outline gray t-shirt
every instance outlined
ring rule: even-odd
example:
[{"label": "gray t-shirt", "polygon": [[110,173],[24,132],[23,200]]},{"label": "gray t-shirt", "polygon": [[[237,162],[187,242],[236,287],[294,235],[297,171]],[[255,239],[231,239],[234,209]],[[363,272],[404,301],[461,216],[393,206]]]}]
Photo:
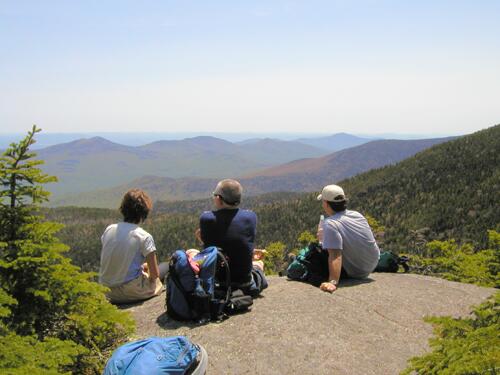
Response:
[{"label": "gray t-shirt", "polygon": [[356,211],[346,210],[337,213],[325,219],[323,226],[323,248],[328,249],[336,249],[342,251],[342,266],[350,277],[359,278],[364,278],[376,268],[379,258],[380,252],[370,227],[365,217]]},{"label": "gray t-shirt", "polygon": [[101,238],[102,246],[99,276],[99,282],[104,285],[110,287],[114,287],[122,285],[140,276],[142,272],[142,266],[148,254],[156,251],[155,244],[152,236],[138,225],[124,222],[108,226]]}]

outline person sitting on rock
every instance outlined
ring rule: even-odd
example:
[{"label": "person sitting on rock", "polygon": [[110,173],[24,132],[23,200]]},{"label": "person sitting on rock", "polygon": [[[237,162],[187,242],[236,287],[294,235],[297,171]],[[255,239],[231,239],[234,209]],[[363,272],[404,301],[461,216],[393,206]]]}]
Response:
[{"label": "person sitting on rock", "polygon": [[326,185],[317,199],[322,201],[322,207],[328,216],[323,222],[322,227],[318,227],[318,240],[328,252],[329,281],[321,283],[320,289],[329,292],[334,292],[337,288],[340,277],[359,278],[365,278],[376,268],[380,255],[380,251],[370,227],[365,217],[358,212],[347,209],[347,200],[342,187],[335,185]]},{"label": "person sitting on rock", "polygon": [[228,260],[231,279],[231,288],[240,289],[246,294],[255,297],[259,295],[261,291],[267,287],[267,281],[264,275],[264,265],[262,259],[265,253],[264,249],[254,249],[257,219],[256,214],[252,211],[239,208],[242,194],[242,186],[238,181],[231,179],[225,179],[218,183],[213,193],[214,211],[204,211],[200,217],[200,226],[197,232],[197,237],[205,247],[214,246],[220,247]]},{"label": "person sitting on rock", "polygon": [[105,295],[112,303],[124,303],[142,300],[158,295],[163,291],[162,281],[168,269],[168,263],[164,262],[158,265],[155,243],[152,236],[138,225],[147,218],[152,208],[152,202],[149,196],[143,191],[139,189],[132,189],[125,194],[121,202],[120,211],[123,216],[123,222],[116,223],[108,226],[101,238],[102,246],[99,275],[99,282],[110,289]]}]

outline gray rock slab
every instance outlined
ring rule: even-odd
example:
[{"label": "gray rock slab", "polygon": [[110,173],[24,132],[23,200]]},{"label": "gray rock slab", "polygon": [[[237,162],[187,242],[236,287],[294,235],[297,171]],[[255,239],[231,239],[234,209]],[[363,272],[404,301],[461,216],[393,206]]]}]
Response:
[{"label": "gray rock slab", "polygon": [[269,277],[269,288],[264,291],[263,296],[255,301],[251,312],[231,317],[223,322],[204,325],[182,323],[169,319],[165,312],[165,294],[142,303],[124,308],[132,313],[137,325],[136,337],[184,335],[205,347],[209,356],[208,374],[397,374],[407,366],[407,360],[428,350],[428,340],[432,335],[432,326],[422,321],[423,317],[430,315],[459,317],[470,314],[471,306],[485,301],[496,290],[419,275],[374,273],[365,281],[349,280],[341,284],[339,289],[331,295],[310,285],[277,277]]}]

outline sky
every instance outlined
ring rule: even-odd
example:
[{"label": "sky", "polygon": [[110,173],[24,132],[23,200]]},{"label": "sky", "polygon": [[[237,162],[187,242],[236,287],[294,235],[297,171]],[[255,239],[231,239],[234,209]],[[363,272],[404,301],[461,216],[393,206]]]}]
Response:
[{"label": "sky", "polygon": [[255,1],[93,0],[51,1],[0,0],[0,133],[26,132],[35,123],[46,132],[144,132],[347,133],[364,134],[391,133],[453,135],[466,134],[500,123],[500,1],[422,0],[417,1],[401,0]]}]

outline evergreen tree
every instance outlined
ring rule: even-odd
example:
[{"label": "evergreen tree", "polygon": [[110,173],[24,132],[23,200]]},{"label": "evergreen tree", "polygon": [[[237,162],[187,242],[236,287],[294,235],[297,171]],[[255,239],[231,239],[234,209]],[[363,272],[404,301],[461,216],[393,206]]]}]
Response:
[{"label": "evergreen tree", "polygon": [[430,274],[454,281],[470,283],[488,287],[493,287],[500,288],[500,233],[490,229],[488,232],[489,240],[489,245],[487,249],[475,250],[471,244],[458,245],[455,240],[443,241],[433,241],[427,244],[423,252],[423,256],[412,256],[412,270],[419,273]]},{"label": "evergreen tree", "polygon": [[301,232],[297,239],[298,244],[300,248],[303,248],[309,245],[309,243],[318,241],[315,235],[309,231],[306,230],[306,231]]},{"label": "evergreen tree", "polygon": [[266,274],[276,274],[281,271],[285,269],[286,262],[285,261],[285,255],[286,245],[280,242],[272,242],[266,246],[267,253],[264,259],[264,263],[265,269]]},{"label": "evergreen tree", "polygon": [[[425,320],[433,324],[436,336],[430,340],[432,352],[410,359],[410,366],[402,373],[407,374],[498,374],[500,367],[500,292],[497,292],[490,300],[474,309],[474,314],[473,318],[429,317]],[[474,251],[470,244],[458,245],[454,240],[446,241],[433,241],[427,245],[424,251],[425,257],[415,256],[412,260],[417,268],[423,269],[433,274],[450,280],[500,288],[500,233],[490,229],[488,233],[489,239],[489,249]]]},{"label": "evergreen tree", "polygon": [[48,176],[38,168],[42,161],[33,160],[35,154],[28,151],[35,141],[33,136],[40,131],[35,125],[26,138],[17,144],[12,144],[0,159],[0,179],[2,186],[0,193],[0,342],[0,369],[14,373],[56,373],[64,371],[75,373],[99,373],[108,352],[125,339],[134,326],[131,318],[107,302],[104,296],[105,288],[92,281],[94,273],[83,273],[62,254],[69,249],[54,236],[62,225],[43,221],[39,211],[40,204],[48,200],[49,193],[43,189],[43,184],[56,181],[55,177]]},{"label": "evergreen tree", "polygon": [[473,374],[498,374],[500,369],[500,312],[500,291],[489,299],[491,300],[475,308],[473,318],[434,317],[425,319],[434,325],[434,332],[438,336],[430,340],[430,345],[433,351],[420,357],[415,357],[410,360],[410,365],[402,374],[423,374],[427,375],[434,374],[466,375]]}]

